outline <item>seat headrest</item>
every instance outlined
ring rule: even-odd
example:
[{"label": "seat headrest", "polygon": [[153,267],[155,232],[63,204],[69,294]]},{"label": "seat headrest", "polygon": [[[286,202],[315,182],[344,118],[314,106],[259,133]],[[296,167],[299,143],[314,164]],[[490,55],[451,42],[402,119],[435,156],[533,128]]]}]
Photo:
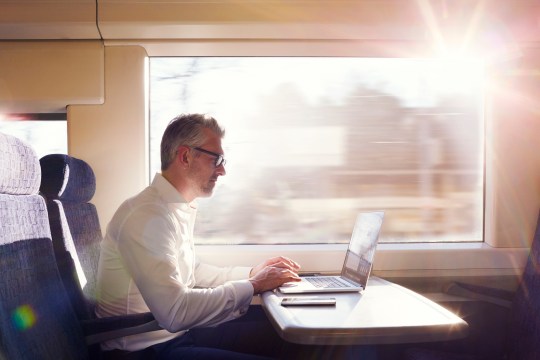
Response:
[{"label": "seat headrest", "polygon": [[41,172],[37,156],[33,148],[18,138],[6,134],[0,133],[0,193],[14,195],[28,195],[37,194],[39,187],[41,176]]},{"label": "seat headrest", "polygon": [[89,202],[94,195],[96,188],[96,180],[94,172],[91,168],[85,161],[63,154],[53,154],[42,157],[39,161],[41,166],[42,178],[40,189],[42,195],[49,199],[57,199],[61,201],[82,203]]}]

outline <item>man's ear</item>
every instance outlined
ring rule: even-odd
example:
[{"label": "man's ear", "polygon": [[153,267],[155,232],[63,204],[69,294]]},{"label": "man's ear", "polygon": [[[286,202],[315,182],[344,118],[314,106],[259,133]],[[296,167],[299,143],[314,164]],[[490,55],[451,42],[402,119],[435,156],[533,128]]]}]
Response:
[{"label": "man's ear", "polygon": [[177,161],[179,161],[181,167],[183,168],[187,168],[190,166],[191,160],[191,155],[190,148],[186,146],[179,146],[177,152]]}]

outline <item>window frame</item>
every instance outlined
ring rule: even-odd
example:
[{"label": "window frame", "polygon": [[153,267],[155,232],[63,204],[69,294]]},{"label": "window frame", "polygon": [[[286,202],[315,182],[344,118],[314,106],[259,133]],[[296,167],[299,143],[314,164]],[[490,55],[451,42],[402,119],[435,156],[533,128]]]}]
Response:
[{"label": "window frame", "polygon": [[[481,276],[518,276],[522,273],[529,252],[528,248],[497,248],[485,243],[411,243],[407,244],[378,244],[373,269],[376,275],[384,277],[439,277],[464,276],[468,277]],[[224,266],[237,265],[250,266],[254,263],[258,263],[275,256],[287,256],[299,262],[302,266],[301,272],[318,272],[328,274],[335,274],[341,270],[347,246],[346,244],[310,244],[288,245],[260,245],[196,245],[196,251],[201,260],[217,265]]]},{"label": "window frame", "polygon": [[[518,239],[512,242],[512,248],[498,243],[498,238],[494,234],[496,227],[494,223],[496,196],[492,178],[494,153],[492,146],[493,134],[491,121],[490,98],[485,99],[484,181],[484,220],[483,243],[473,243],[479,247],[471,252],[471,243],[463,242],[453,244],[451,269],[441,265],[446,264],[450,250],[439,244],[379,244],[373,271],[378,275],[398,272],[401,278],[425,277],[437,274],[446,277],[458,274],[468,277],[487,276],[507,276],[518,277],[522,273],[528,254],[528,246]],[[191,40],[173,41],[132,40],[116,41],[107,41],[105,45],[135,45],[142,46],[149,57],[156,56],[326,56],[330,56],[411,57],[427,57],[435,55],[431,46],[425,42],[366,41],[350,40]],[[343,250],[332,248],[346,245],[305,245],[197,245],[197,253],[202,260],[218,265],[242,265],[251,266],[255,261],[278,255],[289,256],[305,264],[316,264],[303,268],[318,271],[339,271],[338,265],[343,259]],[[477,256],[483,256],[491,266],[484,268],[477,268],[476,263]],[[427,245],[429,250],[419,251]],[[401,260],[405,254],[408,260]]]}]

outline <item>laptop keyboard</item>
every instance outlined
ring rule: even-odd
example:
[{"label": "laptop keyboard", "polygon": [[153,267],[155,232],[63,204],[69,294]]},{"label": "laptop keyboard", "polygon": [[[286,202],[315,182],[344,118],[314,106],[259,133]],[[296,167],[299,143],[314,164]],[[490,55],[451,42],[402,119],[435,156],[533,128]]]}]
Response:
[{"label": "laptop keyboard", "polygon": [[339,280],[339,278],[333,277],[305,277],[305,280],[309,282],[313,285],[318,288],[343,288],[350,287],[351,285],[342,281]]}]

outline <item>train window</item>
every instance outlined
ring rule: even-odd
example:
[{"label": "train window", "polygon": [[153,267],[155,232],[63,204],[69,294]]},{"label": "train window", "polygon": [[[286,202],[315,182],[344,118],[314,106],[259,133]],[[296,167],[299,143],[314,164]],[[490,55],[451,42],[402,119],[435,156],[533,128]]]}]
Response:
[{"label": "train window", "polygon": [[227,175],[221,178],[213,197],[199,200],[197,241],[206,244],[272,244],[347,243],[358,211],[382,209],[387,213],[381,242],[458,242],[483,240],[484,144],[484,68],[481,62],[469,60],[307,57],[156,57],[150,59],[150,138],[151,176],[160,169],[159,145],[163,131],[169,120],[179,113],[203,112],[214,116],[226,129],[224,144],[227,161]]},{"label": "train window", "polygon": [[67,118],[65,113],[53,113],[37,114],[0,114],[0,132],[12,135],[32,145],[38,156],[40,158],[48,154],[57,153],[67,154]]}]

